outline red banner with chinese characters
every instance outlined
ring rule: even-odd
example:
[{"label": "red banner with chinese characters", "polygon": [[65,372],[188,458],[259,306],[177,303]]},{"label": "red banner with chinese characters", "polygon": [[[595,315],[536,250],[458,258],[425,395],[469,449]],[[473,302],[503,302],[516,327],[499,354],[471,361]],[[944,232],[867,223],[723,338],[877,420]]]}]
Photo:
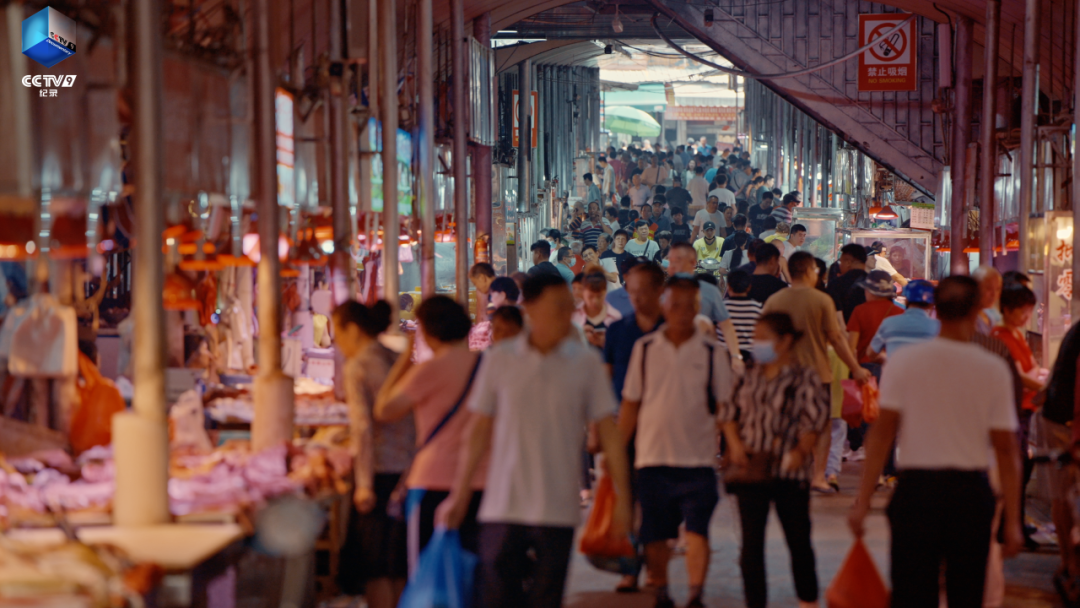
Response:
[{"label": "red banner with chinese characters", "polygon": [[891,14],[859,14],[859,33],[860,47],[872,43],[871,47],[859,55],[858,88],[859,92],[892,91],[914,91],[918,88],[916,19],[894,32],[888,33],[911,15],[904,13]]},{"label": "red banner with chinese characters", "polygon": [[736,120],[738,108],[734,106],[677,106],[667,105],[664,111],[664,121],[670,121],[679,120],[721,122],[732,122]]}]

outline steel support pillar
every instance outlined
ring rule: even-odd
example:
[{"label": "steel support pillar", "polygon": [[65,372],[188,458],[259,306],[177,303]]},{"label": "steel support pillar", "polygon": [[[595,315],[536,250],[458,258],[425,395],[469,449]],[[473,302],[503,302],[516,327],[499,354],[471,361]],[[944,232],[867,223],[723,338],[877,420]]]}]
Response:
[{"label": "steel support pillar", "polygon": [[252,423],[252,448],[258,451],[292,441],[294,396],[292,379],[282,373],[281,342],[282,330],[280,264],[278,248],[280,228],[280,211],[277,198],[276,133],[275,128],[275,77],[271,67],[269,21],[271,12],[269,0],[253,0],[252,13],[254,21],[254,68],[252,93],[254,100],[254,187],[257,203],[260,256],[258,268],[258,295],[257,299],[259,327],[258,374],[254,384],[255,417]]},{"label": "steel support pillar", "polygon": [[[519,116],[519,131],[518,176],[519,181],[518,198],[518,211],[524,213],[530,212],[532,208],[530,175],[529,177],[531,154],[531,120],[535,118],[531,116],[532,65],[531,61],[527,60],[518,64]],[[508,272],[514,272],[508,268]]]},{"label": "steel support pillar", "polygon": [[[345,74],[343,69],[341,76],[333,76],[329,94],[329,160],[334,250],[330,260],[331,286],[335,304],[340,304],[350,298],[355,297],[356,291],[350,251],[353,241],[354,226],[349,206],[348,177],[348,141]],[[346,42],[344,11],[341,0],[330,0],[330,61],[335,64],[340,64],[344,58]]]},{"label": "steel support pillar", "polygon": [[994,224],[996,212],[995,187],[997,167],[996,122],[996,92],[999,40],[1000,0],[987,0],[985,31],[985,42],[983,90],[983,103],[981,125],[981,156],[979,189],[980,207],[980,224],[979,235],[981,264],[991,264],[994,253]]},{"label": "steel support pillar", "polygon": [[421,294],[424,299],[436,294],[435,252],[435,234],[436,226],[434,177],[435,169],[434,126],[434,104],[433,33],[432,0],[420,0],[418,11],[418,43],[417,54],[419,101],[419,188],[418,207],[421,225],[420,235],[421,283]]},{"label": "steel support pillar", "polygon": [[[486,260],[476,256],[475,262],[490,262],[492,258],[491,254],[493,222],[492,193],[492,146],[475,143],[472,147],[472,168],[474,179],[475,221],[475,241],[478,251],[488,251]],[[487,49],[491,45],[491,22],[489,13],[485,13],[473,20],[474,28],[474,38]],[[478,298],[485,300],[483,303],[478,300],[478,310],[484,310],[480,306],[486,307],[486,296],[478,293]],[[485,243],[486,247],[480,244]]]},{"label": "steel support pillar", "polygon": [[467,40],[464,30],[464,0],[451,0],[451,26],[452,98],[453,116],[452,139],[452,171],[454,179],[454,212],[456,245],[455,266],[456,295],[459,302],[468,307],[468,268],[469,238],[467,152],[468,105],[466,46]]},{"label": "steel support pillar", "polygon": [[380,35],[380,86],[382,118],[383,211],[383,274],[384,286],[383,297],[390,305],[392,312],[391,329],[395,328],[398,320],[399,279],[398,266],[398,255],[400,224],[398,213],[398,187],[397,138],[399,107],[397,87],[398,74],[396,0],[378,0],[378,23]]},{"label": "steel support pillar", "polygon": [[1034,188],[1035,132],[1038,107],[1038,97],[1040,25],[1040,16],[1041,4],[1039,0],[1027,0],[1025,15],[1023,74],[1021,97],[1021,127],[1019,217],[1019,270],[1024,273],[1031,271],[1030,264],[1028,230],[1028,220],[1031,213]]},{"label": "steel support pillar", "polygon": [[965,205],[967,189],[966,172],[966,161],[971,132],[973,99],[972,94],[973,22],[970,18],[960,17],[956,24],[955,51],[954,55],[955,63],[954,116],[952,134],[951,165],[951,180],[952,190],[950,222],[951,237],[950,274],[961,275],[968,274],[968,257],[963,251],[967,243],[967,209]]},{"label": "steel support pillar", "polygon": [[[131,72],[134,118],[133,139],[136,162],[135,187],[136,234],[143,244],[135,250],[133,306],[135,328],[133,349],[134,381],[133,412],[121,413],[112,419],[114,450],[127,466],[117,466],[113,516],[114,523],[120,527],[166,524],[170,521],[168,505],[168,442],[165,388],[165,318],[163,306],[163,258],[161,242],[165,218],[162,203],[163,175],[161,70],[162,66],[159,5],[155,0],[134,0],[131,4]],[[140,448],[141,441],[150,441],[151,449]],[[130,466],[133,459],[141,460],[142,466]],[[14,8],[8,7],[10,17],[16,14]]]}]

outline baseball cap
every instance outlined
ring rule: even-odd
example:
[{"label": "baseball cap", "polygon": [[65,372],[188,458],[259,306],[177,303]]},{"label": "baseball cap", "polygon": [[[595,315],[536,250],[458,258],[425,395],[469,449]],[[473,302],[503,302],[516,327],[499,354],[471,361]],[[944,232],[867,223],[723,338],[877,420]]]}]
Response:
[{"label": "baseball cap", "polygon": [[703,230],[717,229],[716,228],[716,224],[712,221],[708,221],[703,224],[702,229]]},{"label": "baseball cap", "polygon": [[880,297],[894,297],[896,294],[892,278],[886,271],[875,270],[870,272],[866,278],[858,282],[857,286],[867,289],[873,294]]},{"label": "baseball cap", "polygon": [[912,280],[904,288],[902,294],[909,302],[928,304],[934,304],[934,285],[928,281],[924,280]]}]

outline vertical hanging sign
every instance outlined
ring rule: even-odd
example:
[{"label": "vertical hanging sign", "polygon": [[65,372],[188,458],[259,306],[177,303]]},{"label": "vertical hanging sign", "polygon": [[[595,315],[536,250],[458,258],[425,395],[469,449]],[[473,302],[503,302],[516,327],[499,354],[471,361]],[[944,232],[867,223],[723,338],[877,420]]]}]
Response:
[{"label": "vertical hanging sign", "polygon": [[911,15],[904,13],[890,14],[859,14],[859,47],[872,44],[870,48],[859,55],[858,90],[862,92],[889,91],[913,91],[918,89],[917,57],[916,46],[918,41],[916,37],[916,19],[892,33],[889,32]]},{"label": "vertical hanging sign", "polygon": [[[512,130],[512,143],[513,147],[519,147],[519,122],[520,118],[519,109],[519,91],[514,89],[512,93],[513,103]],[[531,133],[531,147],[537,147],[537,141],[538,131],[537,127],[538,107],[538,91],[532,91],[532,110],[530,116],[530,121],[532,126]]]}]

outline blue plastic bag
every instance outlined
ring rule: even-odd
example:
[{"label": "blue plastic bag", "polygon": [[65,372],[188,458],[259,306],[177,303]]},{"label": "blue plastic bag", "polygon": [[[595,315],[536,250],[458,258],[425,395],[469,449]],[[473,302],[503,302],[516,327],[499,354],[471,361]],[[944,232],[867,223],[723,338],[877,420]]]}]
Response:
[{"label": "blue plastic bag", "polygon": [[474,573],[478,560],[477,556],[464,550],[461,545],[458,531],[438,528],[420,556],[419,562],[408,583],[399,601],[398,608],[469,608],[472,601]]}]

